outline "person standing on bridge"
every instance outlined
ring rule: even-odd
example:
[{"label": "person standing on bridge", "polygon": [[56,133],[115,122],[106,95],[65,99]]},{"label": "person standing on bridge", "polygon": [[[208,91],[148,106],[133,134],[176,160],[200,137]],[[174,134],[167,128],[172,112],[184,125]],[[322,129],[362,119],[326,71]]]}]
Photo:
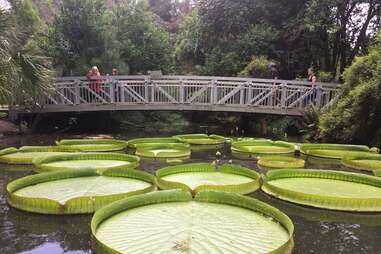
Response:
[{"label": "person standing on bridge", "polygon": [[88,72],[86,76],[89,81],[90,79],[89,85],[90,89],[91,89],[98,94],[100,93],[101,87],[101,81],[99,78],[101,75],[99,70],[97,66],[93,66]]},{"label": "person standing on bridge", "polygon": [[308,82],[311,82],[312,93],[311,93],[310,97],[311,98],[306,100],[306,104],[309,104],[310,102],[314,103],[316,98],[317,90],[316,92],[316,87],[315,83],[317,82],[317,77],[315,71],[313,67],[309,67],[307,72],[308,76]]},{"label": "person standing on bridge", "polygon": [[312,82],[312,88],[315,88],[315,82],[317,81],[317,77],[315,73],[315,71],[313,67],[309,67],[311,68],[308,68],[308,81],[311,82]]}]

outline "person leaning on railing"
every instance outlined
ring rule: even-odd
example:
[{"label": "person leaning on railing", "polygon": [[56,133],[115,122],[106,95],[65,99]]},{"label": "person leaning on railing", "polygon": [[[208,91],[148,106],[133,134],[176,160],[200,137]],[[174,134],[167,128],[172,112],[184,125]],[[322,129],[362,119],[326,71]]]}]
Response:
[{"label": "person leaning on railing", "polygon": [[[90,81],[89,84],[90,89],[91,89],[98,94],[100,93],[101,89],[101,81],[99,78],[101,76],[100,72],[97,66],[93,66],[88,72],[86,76],[89,81]],[[99,77],[97,78],[95,77]]]}]

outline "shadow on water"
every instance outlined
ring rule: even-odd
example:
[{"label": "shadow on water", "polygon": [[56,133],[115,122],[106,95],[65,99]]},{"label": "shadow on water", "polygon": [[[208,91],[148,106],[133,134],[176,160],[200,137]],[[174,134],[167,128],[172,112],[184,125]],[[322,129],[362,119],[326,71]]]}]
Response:
[{"label": "shadow on water", "polygon": [[[60,216],[42,215],[29,213],[10,208],[6,203],[6,184],[14,179],[34,173],[31,166],[12,166],[0,164],[0,254],[7,254],[21,253],[26,254],[59,254],[63,253],[76,254],[94,253],[91,249],[91,238],[90,227],[91,215]],[[312,208],[293,204],[270,197],[260,190],[250,195],[276,207],[291,217],[295,226],[295,246],[294,253],[301,254],[309,253],[328,254],[338,253],[343,254],[381,254],[381,213],[358,213],[338,212]],[[233,162],[256,170],[261,173],[266,173],[266,169],[259,169],[254,158],[242,158],[232,155],[228,146],[194,150],[190,159],[185,159],[183,163],[210,162],[216,159],[216,151],[220,152],[221,163]],[[27,145],[48,145],[61,137],[45,135],[33,139],[25,138],[21,141],[16,139],[9,143],[14,146]],[[307,163],[307,168],[314,168],[348,170],[339,165],[337,161],[308,158]],[[153,174],[157,169],[169,165],[165,160],[142,159],[139,168]]]}]

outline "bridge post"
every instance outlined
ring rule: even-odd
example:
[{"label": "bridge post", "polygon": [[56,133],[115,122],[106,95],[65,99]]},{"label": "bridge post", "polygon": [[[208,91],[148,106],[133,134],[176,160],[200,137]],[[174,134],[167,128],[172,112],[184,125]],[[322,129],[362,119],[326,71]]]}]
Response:
[{"label": "bridge post", "polygon": [[316,107],[320,108],[322,104],[322,87],[318,86],[316,88],[316,94],[315,103]]},{"label": "bridge post", "polygon": [[75,104],[78,105],[80,104],[80,82],[77,78],[74,82],[75,96]]},{"label": "bridge post", "polygon": [[185,100],[184,85],[182,78],[179,82],[179,94],[180,96],[179,101],[182,105],[183,104]]},{"label": "bridge post", "polygon": [[112,104],[115,103],[115,96],[116,98],[115,94],[116,95],[115,91],[117,91],[117,85],[118,81],[113,77],[110,83],[110,101]]},{"label": "bridge post", "polygon": [[144,93],[146,102],[149,103],[150,99],[149,92],[149,87],[150,79],[149,77],[145,77],[144,82]]},{"label": "bridge post", "polygon": [[287,90],[287,84],[282,83],[280,86],[281,88],[281,108],[286,108],[286,104]]},{"label": "bridge post", "polygon": [[240,93],[240,105],[244,105],[245,103],[245,88],[246,90],[249,86],[249,83],[247,82],[245,82],[245,84],[242,88],[241,86]]},{"label": "bridge post", "polygon": [[211,82],[211,104],[216,104],[217,102],[217,96],[218,98],[217,89],[217,85],[216,80],[213,79]]}]

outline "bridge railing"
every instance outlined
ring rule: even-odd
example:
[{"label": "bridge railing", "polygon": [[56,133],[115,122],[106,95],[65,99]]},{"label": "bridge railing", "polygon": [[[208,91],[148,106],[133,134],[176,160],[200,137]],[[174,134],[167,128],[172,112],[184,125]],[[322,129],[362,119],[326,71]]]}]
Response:
[{"label": "bridge railing", "polygon": [[339,84],[315,83],[313,88],[311,83],[300,81],[241,78],[190,76],[162,76],[154,79],[149,76],[140,75],[138,76],[103,76],[91,79],[84,77],[72,77],[56,78],[53,91],[43,96],[41,103],[42,107],[49,108],[66,106],[108,104],[128,106],[144,104],[163,105],[173,104],[186,105],[197,105],[221,107],[233,107],[240,111],[253,107],[277,109],[303,109],[311,104],[321,107],[327,106],[338,95]]}]

